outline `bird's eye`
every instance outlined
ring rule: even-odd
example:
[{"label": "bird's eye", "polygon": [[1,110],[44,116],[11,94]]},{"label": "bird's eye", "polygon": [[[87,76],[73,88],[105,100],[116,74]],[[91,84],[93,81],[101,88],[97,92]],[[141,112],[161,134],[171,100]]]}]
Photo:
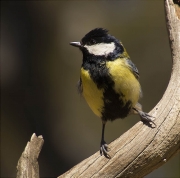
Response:
[{"label": "bird's eye", "polygon": [[93,39],[91,39],[90,42],[92,44],[96,44],[96,41]]}]

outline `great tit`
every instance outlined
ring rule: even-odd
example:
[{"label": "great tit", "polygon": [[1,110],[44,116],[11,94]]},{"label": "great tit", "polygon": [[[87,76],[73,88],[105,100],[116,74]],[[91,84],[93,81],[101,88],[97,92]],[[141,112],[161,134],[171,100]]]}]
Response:
[{"label": "great tit", "polygon": [[108,33],[108,30],[101,28],[95,28],[85,35],[80,42],[70,42],[70,45],[74,46],[79,48],[83,55],[82,64],[80,74],[80,79],[78,83],[78,89],[85,99],[89,106],[92,110],[102,121],[102,135],[100,145],[100,154],[105,156],[107,158],[111,158],[108,152],[110,150],[104,139],[104,135],[105,125],[108,120],[112,121],[119,118],[124,118],[130,114],[139,114],[142,121],[149,125],[155,124],[152,120],[150,115],[142,111],[142,108],[138,101],[142,94],[141,87],[139,81],[139,73],[137,68],[130,58],[121,42],[113,36]]}]

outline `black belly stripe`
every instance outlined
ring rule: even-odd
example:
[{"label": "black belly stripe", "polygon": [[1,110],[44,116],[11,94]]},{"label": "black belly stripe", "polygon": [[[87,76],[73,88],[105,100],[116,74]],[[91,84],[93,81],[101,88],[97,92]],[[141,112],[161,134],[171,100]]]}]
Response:
[{"label": "black belly stripe", "polygon": [[109,120],[113,121],[114,120],[118,118],[122,118],[126,117],[129,113],[131,109],[132,105],[132,102],[127,100],[125,104],[124,101],[122,98],[124,97],[122,93],[116,93],[114,89],[113,88],[115,84],[113,80],[112,79],[103,57],[98,57],[100,58],[97,58],[90,63],[86,62],[83,63],[82,66],[84,69],[89,71],[91,77],[96,84],[99,89],[104,89],[103,98],[104,103],[104,107],[102,109],[102,119],[106,121]]},{"label": "black belly stripe", "polygon": [[113,121],[114,120],[118,118],[122,118],[121,119],[127,116],[129,113],[131,109],[132,105],[131,101],[126,101],[128,102],[124,103],[123,98],[124,97],[122,93],[120,94],[116,93],[113,89],[114,88],[109,87],[105,90],[104,95],[104,107],[102,111],[102,119],[106,121],[109,120]]}]

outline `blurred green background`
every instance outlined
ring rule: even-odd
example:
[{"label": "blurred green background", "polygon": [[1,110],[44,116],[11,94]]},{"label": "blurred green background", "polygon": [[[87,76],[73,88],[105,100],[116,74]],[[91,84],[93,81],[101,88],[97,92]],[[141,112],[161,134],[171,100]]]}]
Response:
[{"label": "blurred green background", "polygon": [[[132,60],[139,69],[144,98],[140,100],[143,105],[144,111],[149,112],[157,103],[161,98],[168,84],[170,76],[172,64],[166,25],[163,0],[133,0],[123,1],[118,1],[29,1],[25,2],[21,1],[2,1],[1,4],[1,177],[15,177],[17,162],[27,142],[34,132],[38,135],[43,135],[45,143],[39,157],[40,171],[40,177],[56,177],[68,170],[73,166],[94,153],[99,150],[99,146],[101,133],[101,121],[91,111],[82,97],[78,95],[76,84],[79,78],[82,59],[81,52],[69,45],[69,41],[78,41],[88,32],[96,27],[101,27],[109,29],[110,33],[122,41],[128,52]],[[126,119],[107,123],[105,135],[107,143],[109,143],[121,135],[139,121],[138,116],[130,116]],[[176,178],[180,177],[180,164],[179,155],[177,155],[166,164],[146,177],[147,178]]]}]

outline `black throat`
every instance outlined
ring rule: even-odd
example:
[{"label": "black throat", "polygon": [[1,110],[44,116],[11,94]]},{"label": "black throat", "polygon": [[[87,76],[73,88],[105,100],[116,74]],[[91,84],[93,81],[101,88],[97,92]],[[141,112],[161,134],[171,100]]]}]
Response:
[{"label": "black throat", "polygon": [[99,89],[103,88],[107,88],[109,86],[114,86],[114,80],[113,82],[110,76],[108,68],[106,66],[106,61],[104,56],[98,56],[90,55],[91,54],[83,56],[83,62],[82,67],[86,70],[88,70],[92,79],[96,84]]}]

